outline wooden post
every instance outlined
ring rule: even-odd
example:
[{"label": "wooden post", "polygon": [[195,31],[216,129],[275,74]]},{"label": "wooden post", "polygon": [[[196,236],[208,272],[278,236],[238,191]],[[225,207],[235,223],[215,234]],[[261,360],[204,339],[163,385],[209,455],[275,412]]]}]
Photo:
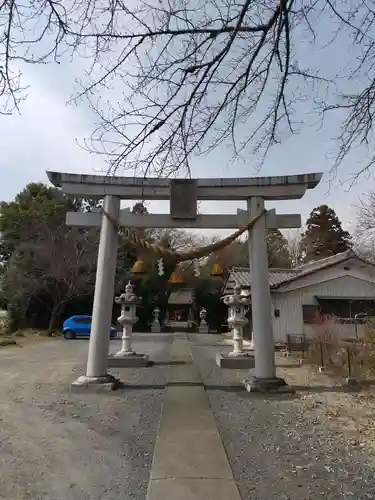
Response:
[{"label": "wooden post", "polygon": [[323,342],[321,341],[319,342],[320,350],[320,361],[319,372],[325,371],[324,370],[324,357]]},{"label": "wooden post", "polygon": [[352,375],[351,358],[350,346],[348,344],[346,351],[347,349],[347,355],[348,371],[348,375],[351,379]]}]

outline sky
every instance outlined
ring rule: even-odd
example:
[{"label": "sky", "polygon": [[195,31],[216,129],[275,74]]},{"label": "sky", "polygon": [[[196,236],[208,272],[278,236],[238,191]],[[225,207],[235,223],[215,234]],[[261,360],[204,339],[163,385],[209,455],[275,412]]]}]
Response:
[{"label": "sky", "polygon": [[[91,133],[95,125],[93,116],[84,105],[70,105],[66,104],[72,92],[75,69],[74,64],[41,66],[33,65],[23,68],[24,80],[29,86],[27,99],[21,103],[20,112],[9,116],[0,116],[1,129],[0,142],[0,200],[9,201],[30,182],[48,182],[45,170],[79,173],[102,173],[106,167],[104,158],[86,152],[80,145]],[[338,117],[332,117],[323,128],[308,126],[298,135],[288,139],[271,151],[259,172],[255,169],[256,159],[248,158],[246,163],[230,163],[225,149],[219,148],[205,157],[201,157],[192,172],[192,177],[246,177],[256,175],[268,176],[323,172],[323,179],[318,187],[307,192],[303,199],[268,204],[268,208],[276,208],[279,213],[301,213],[303,222],[315,206],[325,203],[332,207],[342,221],[345,229],[353,231],[355,226],[355,206],[363,193],[375,188],[375,184],[369,175],[363,175],[353,187],[348,182],[356,164],[361,160],[360,153],[352,155],[349,161],[343,164],[335,180],[330,181],[329,171],[333,162],[326,157],[332,146],[331,132],[339,126]],[[244,204],[237,202],[204,202],[200,208],[203,213],[235,213],[237,208],[245,208]],[[168,212],[168,202],[152,202],[147,206],[150,212]],[[321,64],[332,64],[329,60]]]}]

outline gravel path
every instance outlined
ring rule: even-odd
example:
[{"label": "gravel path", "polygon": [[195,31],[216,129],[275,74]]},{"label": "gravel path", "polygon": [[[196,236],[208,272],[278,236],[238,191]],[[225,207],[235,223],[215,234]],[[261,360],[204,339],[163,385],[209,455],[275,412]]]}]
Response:
[{"label": "gravel path", "polygon": [[[40,500],[145,500],[153,452],[163,399],[168,365],[162,363],[151,368],[112,370],[129,386],[124,390],[106,394],[69,393],[69,383],[84,370],[88,344],[85,340],[68,342],[56,339],[23,348],[5,348],[0,350],[0,500]],[[375,500],[375,462],[364,447],[347,445],[342,433],[333,430],[324,418],[320,405],[310,405],[308,390],[293,397],[264,397],[247,394],[241,385],[246,371],[220,370],[215,364],[215,353],[227,348],[215,345],[218,338],[206,336],[190,336],[193,357],[201,373],[218,427],[243,500],[300,500],[335,499]],[[142,335],[135,338],[135,349],[139,352],[148,352],[153,360],[164,362],[168,360],[172,335]],[[121,343],[113,341],[110,350],[116,351]],[[328,391],[323,395],[329,399]]]},{"label": "gravel path", "polygon": [[[164,392],[166,366],[158,366],[142,369],[113,370],[130,386],[126,390],[105,394],[82,394],[69,392],[69,384],[75,377],[84,372],[88,343],[84,341],[66,341],[57,339],[23,349],[9,348],[0,350],[0,499],[15,500],[27,499],[70,500],[145,500],[149,475]],[[154,360],[167,360],[172,337],[164,335],[155,342],[149,342],[150,338],[143,337],[134,343],[138,351],[147,351]],[[112,341],[112,348],[117,350],[120,345],[118,341]]]},{"label": "gravel path", "polygon": [[207,345],[209,341],[190,336],[193,357],[201,373],[226,451],[243,499],[248,500],[288,500],[345,499],[366,500],[375,498],[375,464],[373,458],[367,455],[363,449],[346,445],[343,435],[330,429],[319,417],[318,413],[311,410],[307,411],[301,399],[301,395],[264,397],[247,393],[243,389],[241,382],[249,372],[237,370],[220,370],[215,364],[214,360],[216,352],[228,350],[222,347]]}]

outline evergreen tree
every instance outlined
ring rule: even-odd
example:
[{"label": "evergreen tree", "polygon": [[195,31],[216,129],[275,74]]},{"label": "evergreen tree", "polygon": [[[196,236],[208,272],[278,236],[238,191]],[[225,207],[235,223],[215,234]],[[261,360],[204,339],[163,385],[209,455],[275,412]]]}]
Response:
[{"label": "evergreen tree", "polygon": [[269,268],[291,268],[292,264],[292,258],[288,242],[279,229],[274,229],[272,230],[267,230],[266,235],[268,255],[268,264]]},{"label": "evergreen tree", "polygon": [[304,257],[304,262],[314,261],[346,251],[352,247],[351,236],[348,232],[342,229],[341,223],[334,210],[326,205],[322,205],[314,208],[306,222],[306,229],[302,236],[301,243],[301,247]]},{"label": "evergreen tree", "polygon": [[20,244],[34,239],[38,236],[37,231],[41,226],[43,221],[49,227],[59,227],[65,220],[66,212],[77,208],[75,201],[56,188],[48,186],[42,183],[30,183],[16,196],[14,201],[10,202],[2,202],[0,205],[0,231],[1,235],[0,248],[0,259],[5,266],[16,248]]},{"label": "evergreen tree", "polygon": [[[292,268],[292,258],[288,242],[279,229],[271,229],[266,231],[266,238],[268,257],[268,264],[269,268]],[[225,248],[220,252],[223,262],[227,268],[233,266],[249,266],[249,249],[248,240],[243,241],[237,241]]]}]

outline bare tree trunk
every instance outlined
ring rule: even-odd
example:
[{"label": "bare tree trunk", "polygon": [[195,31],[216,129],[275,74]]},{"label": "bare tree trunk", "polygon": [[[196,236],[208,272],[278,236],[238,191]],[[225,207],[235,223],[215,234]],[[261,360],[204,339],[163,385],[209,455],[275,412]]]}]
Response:
[{"label": "bare tree trunk", "polygon": [[47,333],[48,336],[51,336],[57,321],[59,318],[61,311],[62,305],[61,303],[57,305],[52,309],[48,326]]}]

